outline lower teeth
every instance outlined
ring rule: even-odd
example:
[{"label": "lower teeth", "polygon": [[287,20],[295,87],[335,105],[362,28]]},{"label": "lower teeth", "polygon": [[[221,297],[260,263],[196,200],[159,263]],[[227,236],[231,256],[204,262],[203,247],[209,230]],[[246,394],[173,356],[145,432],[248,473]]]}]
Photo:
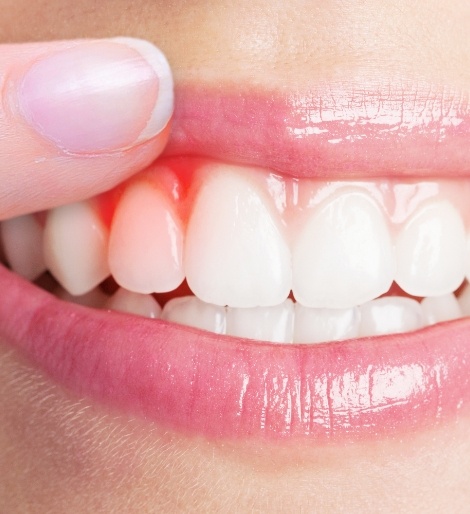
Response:
[{"label": "lower teeth", "polygon": [[135,293],[119,287],[112,295],[105,294],[100,287],[82,296],[73,296],[57,286],[54,292],[61,299],[95,308],[124,312],[150,318],[163,320],[208,331],[213,333],[278,343],[318,343],[370,336],[409,332],[437,323],[460,318],[470,313],[470,286],[466,285],[458,299],[453,293],[437,297],[426,297],[420,302],[412,298],[401,296],[385,296],[355,307],[347,309],[308,308],[289,299],[278,306],[245,308],[224,307],[203,302],[195,296],[183,296],[168,300],[162,309],[154,296]]}]

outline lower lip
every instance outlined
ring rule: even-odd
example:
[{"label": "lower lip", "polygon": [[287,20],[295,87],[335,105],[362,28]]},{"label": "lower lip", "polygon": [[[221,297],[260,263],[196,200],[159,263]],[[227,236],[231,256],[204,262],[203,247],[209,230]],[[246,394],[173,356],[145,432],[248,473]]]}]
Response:
[{"label": "lower lip", "polygon": [[76,393],[187,434],[229,439],[309,439],[316,443],[374,438],[425,429],[456,419],[470,404],[470,320],[462,320],[408,334],[315,345],[275,345],[225,337],[163,322],[103,311],[96,311],[63,302],[0,267],[0,286],[9,296],[0,304],[0,337],[21,351],[52,378]]}]

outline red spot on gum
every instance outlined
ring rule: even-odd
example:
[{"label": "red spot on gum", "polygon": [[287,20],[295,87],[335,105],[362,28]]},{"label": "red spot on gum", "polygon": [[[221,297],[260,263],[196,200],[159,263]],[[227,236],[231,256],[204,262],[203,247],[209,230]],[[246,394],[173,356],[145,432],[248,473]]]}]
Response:
[{"label": "red spot on gum", "polygon": [[208,159],[195,158],[191,157],[175,157],[169,158],[159,159],[147,168],[111,190],[101,194],[95,198],[96,208],[103,222],[110,229],[115,211],[121,197],[125,192],[128,187],[138,182],[145,182],[165,193],[173,202],[179,215],[183,222],[187,221],[189,212],[188,202],[193,196],[192,191],[196,174],[196,170],[204,164],[212,161]]}]

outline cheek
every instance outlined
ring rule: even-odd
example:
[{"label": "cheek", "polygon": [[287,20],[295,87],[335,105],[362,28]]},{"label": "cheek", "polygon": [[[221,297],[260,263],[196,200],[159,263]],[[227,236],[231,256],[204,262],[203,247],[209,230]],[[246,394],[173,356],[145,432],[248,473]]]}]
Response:
[{"label": "cheek", "polygon": [[0,479],[0,511],[17,512],[24,506],[34,504],[39,512],[65,511],[76,512],[96,512],[99,504],[102,512],[116,512],[125,504],[132,504],[138,512],[148,512],[147,500],[151,499],[153,505],[164,505],[178,495],[182,476],[191,476],[192,459],[190,454],[182,460],[182,456],[188,449],[177,438],[160,432],[154,427],[143,427],[141,423],[109,414],[99,408],[74,398],[34,370],[0,341],[0,410],[3,414],[0,429],[0,451],[2,455]]},{"label": "cheek", "polygon": [[90,37],[105,37],[123,34],[150,39],[164,51],[173,67],[176,80],[201,79],[245,79],[268,85],[305,84],[334,77],[338,80],[364,75],[378,81],[382,76],[408,74],[426,80],[442,81],[442,77],[468,81],[462,74],[461,69],[469,69],[470,61],[468,30],[469,3],[464,0],[448,3],[437,0],[395,4],[371,0],[347,2],[317,2],[291,1],[287,10],[285,1],[243,0],[238,3],[210,0],[164,2],[115,0],[110,7],[105,3],[98,5],[92,0],[71,1],[57,0],[36,2],[0,0],[2,15],[0,22],[0,41],[18,42],[22,41]]}]

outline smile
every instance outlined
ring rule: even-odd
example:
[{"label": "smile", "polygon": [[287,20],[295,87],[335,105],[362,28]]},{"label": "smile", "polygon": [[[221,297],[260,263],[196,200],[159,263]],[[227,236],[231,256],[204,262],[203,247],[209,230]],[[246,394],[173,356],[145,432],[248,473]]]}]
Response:
[{"label": "smile", "polygon": [[181,88],[173,132],[166,156],[121,186],[90,200],[1,223],[4,251],[12,269],[33,282],[47,270],[56,280],[45,291],[2,268],[0,282],[10,297],[0,308],[0,333],[56,380],[78,393],[184,432],[219,438],[314,438],[318,441],[374,437],[441,424],[469,405],[470,363],[467,340],[470,293],[464,282],[470,276],[469,219],[467,200],[470,196],[468,140],[470,117],[465,99],[451,91],[418,87],[406,92],[396,90],[364,92],[328,89],[329,95],[316,91],[302,95],[290,93],[279,99],[265,93],[222,95],[218,92]]}]

